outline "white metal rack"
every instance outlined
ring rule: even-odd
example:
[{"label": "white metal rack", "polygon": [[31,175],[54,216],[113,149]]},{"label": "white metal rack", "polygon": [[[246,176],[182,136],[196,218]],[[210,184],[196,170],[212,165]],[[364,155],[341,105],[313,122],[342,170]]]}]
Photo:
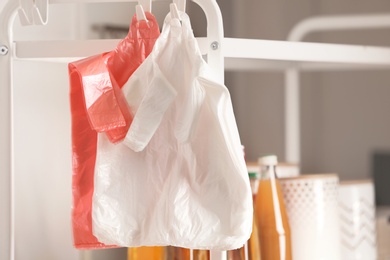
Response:
[{"label": "white metal rack", "polygon": [[[346,68],[353,69],[361,69],[374,68],[379,69],[390,68],[390,48],[331,44],[310,43],[246,39],[223,38],[222,16],[215,0],[193,0],[205,11],[207,22],[207,37],[198,39],[202,52],[207,55],[208,61],[215,73],[222,81],[224,68],[228,70],[276,70],[285,71],[286,77],[286,160],[299,163],[299,70],[333,70]],[[13,225],[14,211],[13,177],[14,172],[13,159],[13,130],[12,91],[13,81],[12,60],[17,59],[56,59],[88,56],[110,50],[115,46],[118,41],[114,40],[13,42],[12,26],[19,7],[18,0],[9,0],[0,15],[0,156],[0,259],[14,259],[14,229]],[[320,30],[327,30],[384,27],[390,27],[390,15],[385,14],[373,16],[367,16],[319,18],[306,21],[297,26],[290,35],[289,40],[300,41],[307,33]],[[50,4],[90,3],[107,2],[135,2],[135,0],[50,0]],[[225,258],[224,254],[219,252],[212,252],[211,256],[213,260]]]}]

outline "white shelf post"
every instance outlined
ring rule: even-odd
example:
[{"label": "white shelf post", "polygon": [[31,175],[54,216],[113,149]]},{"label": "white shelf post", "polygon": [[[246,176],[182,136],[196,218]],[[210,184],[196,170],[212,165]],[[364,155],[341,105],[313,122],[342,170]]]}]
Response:
[{"label": "white shelf post", "polygon": [[14,259],[14,227],[13,216],[14,212],[13,197],[13,138],[12,129],[13,125],[12,116],[12,57],[13,53],[12,46],[12,27],[16,12],[18,1],[8,1],[0,13],[0,70],[1,74],[0,79],[0,259]]},{"label": "white shelf post", "polygon": [[285,70],[285,141],[286,161],[290,163],[300,163],[300,98],[300,87],[299,89],[300,79],[299,70],[294,68]]}]

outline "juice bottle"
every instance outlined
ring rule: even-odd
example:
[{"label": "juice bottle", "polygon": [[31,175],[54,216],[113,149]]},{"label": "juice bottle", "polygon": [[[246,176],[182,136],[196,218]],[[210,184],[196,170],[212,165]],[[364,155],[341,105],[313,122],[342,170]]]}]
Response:
[{"label": "juice bottle", "polygon": [[153,260],[164,260],[165,258],[165,248],[160,246],[156,246],[154,247],[140,247],[128,248],[128,255],[127,259],[130,260],[146,260],[144,259]]},{"label": "juice bottle", "polygon": [[[209,250],[191,250],[186,248],[182,248],[178,247],[177,247],[170,246],[166,247],[166,260],[208,260],[210,259]],[[191,259],[191,255],[192,253],[192,257]]]},{"label": "juice bottle", "polygon": [[[209,254],[209,250],[191,250],[186,248],[182,248],[178,247],[169,246],[165,248],[167,252],[166,257],[167,260],[191,260],[189,259],[196,260],[209,260],[210,258]],[[191,256],[191,252],[192,254],[192,259]]]},{"label": "juice bottle", "polygon": [[193,260],[209,260],[210,258],[210,254],[209,250],[193,250]]},{"label": "juice bottle", "polygon": [[167,248],[166,246],[167,256],[166,260],[189,260],[191,259],[190,255],[191,253],[190,249],[178,247],[168,246]]},{"label": "juice bottle", "polygon": [[246,260],[245,253],[245,246],[238,249],[232,250],[227,251],[227,260]]},{"label": "juice bottle", "polygon": [[261,166],[261,176],[255,206],[255,214],[261,250],[261,258],[265,260],[292,260],[291,247],[291,240],[290,229],[279,182],[276,175],[277,156],[266,156],[259,159],[259,163]]},{"label": "juice bottle", "polygon": [[[260,241],[259,242],[257,223],[256,224],[256,219],[254,216],[253,221],[252,232],[250,238],[247,243],[248,249],[248,260],[261,260]],[[251,165],[247,165],[250,181],[253,199],[254,209],[255,207],[256,197],[258,189],[259,183],[259,178],[258,165],[256,164],[255,168],[250,166]]]},{"label": "juice bottle", "polygon": [[254,218],[253,223],[252,233],[249,240],[248,241],[248,260],[261,260],[261,254],[260,243],[258,235],[258,230],[257,225],[255,220]]}]

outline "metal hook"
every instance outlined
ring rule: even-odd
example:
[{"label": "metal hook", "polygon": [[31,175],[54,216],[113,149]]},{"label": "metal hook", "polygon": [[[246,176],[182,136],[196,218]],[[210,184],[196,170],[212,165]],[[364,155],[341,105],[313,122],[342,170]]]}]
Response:
[{"label": "metal hook", "polygon": [[19,7],[18,12],[18,13],[21,24],[21,25],[25,26],[30,25],[46,25],[48,21],[48,10],[49,0],[19,0],[20,9]]},{"label": "metal hook", "polygon": [[48,12],[49,0],[35,0],[35,5],[33,10],[34,22],[37,25],[46,25],[48,21]]},{"label": "metal hook", "polygon": [[176,4],[179,11],[184,12],[185,12],[186,8],[186,0],[173,0],[173,4],[174,3]]},{"label": "metal hook", "polygon": [[138,0],[138,4],[142,6],[144,11],[146,11],[151,13],[152,11],[152,0]]},{"label": "metal hook", "polygon": [[178,9],[176,4],[175,3],[171,3],[170,6],[170,11],[172,18],[176,18],[176,19],[180,20],[180,17]]},{"label": "metal hook", "polygon": [[138,21],[147,21],[147,19],[143,8],[142,5],[136,5],[136,16]]}]

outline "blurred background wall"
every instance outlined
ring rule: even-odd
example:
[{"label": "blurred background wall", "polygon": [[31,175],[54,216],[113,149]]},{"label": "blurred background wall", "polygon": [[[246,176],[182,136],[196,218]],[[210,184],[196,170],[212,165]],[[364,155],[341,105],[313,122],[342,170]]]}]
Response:
[{"label": "blurred background wall", "polygon": [[[360,179],[372,176],[373,153],[390,150],[390,122],[387,111],[390,111],[390,86],[390,74],[385,69],[383,71],[350,71],[302,73],[301,96],[301,168],[303,173],[336,172],[344,179]],[[255,160],[262,154],[275,153],[284,161],[284,75],[278,72],[227,72],[226,77],[226,84],[230,89],[241,136],[249,160]],[[220,0],[220,5],[224,19],[226,37],[233,37],[278,40],[285,40],[292,27],[303,19],[315,15],[368,14],[390,11],[390,2],[385,0],[362,1],[310,0],[264,0],[232,1]],[[385,46],[390,44],[389,30],[364,30],[318,33],[310,35],[304,40],[308,41]]]}]

